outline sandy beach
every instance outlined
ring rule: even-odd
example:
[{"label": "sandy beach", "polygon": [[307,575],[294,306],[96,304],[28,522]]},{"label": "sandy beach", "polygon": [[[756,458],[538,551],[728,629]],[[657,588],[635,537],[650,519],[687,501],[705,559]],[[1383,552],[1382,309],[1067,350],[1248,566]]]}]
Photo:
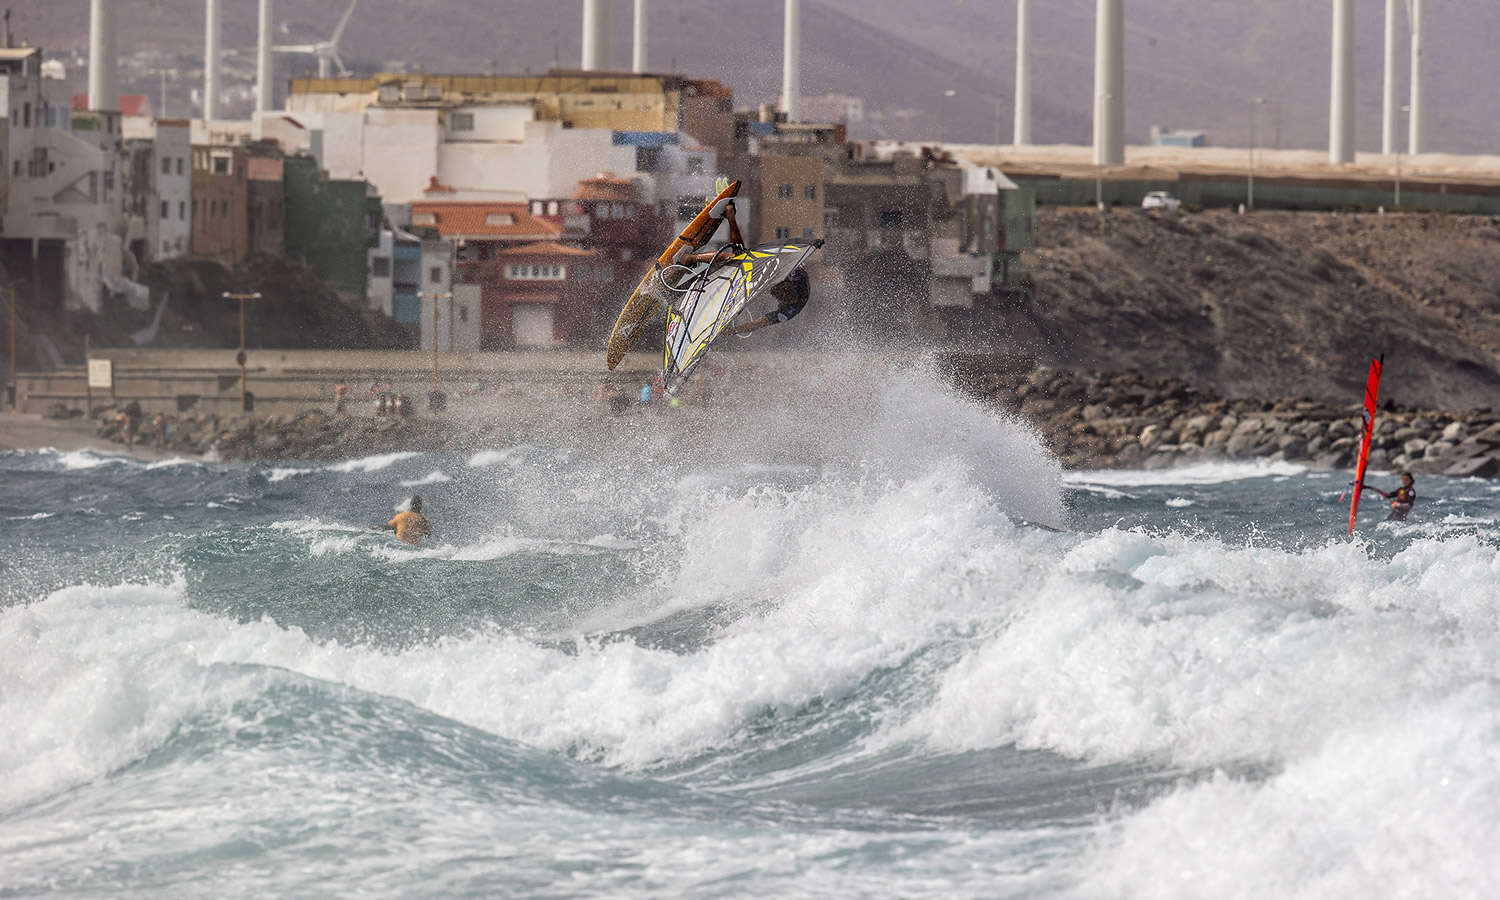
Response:
[{"label": "sandy beach", "polygon": [[[97,437],[95,424],[84,418],[62,419],[48,419],[37,414],[15,413],[0,413],[0,450],[17,450],[34,451],[51,448],[61,451],[91,450],[119,454],[125,452],[124,445]],[[133,452],[143,456],[161,455],[149,447],[138,443]]]}]

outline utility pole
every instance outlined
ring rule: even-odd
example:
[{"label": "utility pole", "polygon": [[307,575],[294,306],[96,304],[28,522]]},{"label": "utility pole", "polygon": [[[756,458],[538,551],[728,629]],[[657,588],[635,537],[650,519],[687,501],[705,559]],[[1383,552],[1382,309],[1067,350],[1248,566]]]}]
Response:
[{"label": "utility pole", "polygon": [[419,293],[420,298],[429,299],[432,304],[431,328],[432,352],[431,390],[434,394],[437,390],[438,348],[438,301],[445,298],[450,300],[450,320],[452,315],[451,301],[452,297],[451,292]]},{"label": "utility pole", "polygon": [[1251,103],[1251,125],[1250,146],[1248,162],[1247,189],[1247,209],[1254,210],[1254,179],[1255,157],[1258,141],[1258,121],[1260,107],[1266,102],[1264,97],[1255,97]]},{"label": "utility pole", "polygon": [[17,353],[17,326],[16,293],[13,286],[8,289],[9,302],[10,366],[10,399],[13,412],[18,410]]},{"label": "utility pole", "polygon": [[263,296],[259,292],[251,293],[239,293],[223,292],[222,297],[226,299],[231,299],[239,301],[239,348],[236,359],[240,367],[241,407],[241,412],[248,412],[247,372],[246,367],[247,358],[245,336],[245,301],[259,299]]}]

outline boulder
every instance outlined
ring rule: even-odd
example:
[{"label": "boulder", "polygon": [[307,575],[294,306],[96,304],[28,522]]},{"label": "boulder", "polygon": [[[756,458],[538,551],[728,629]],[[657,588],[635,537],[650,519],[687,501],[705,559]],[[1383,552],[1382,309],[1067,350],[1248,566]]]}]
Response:
[{"label": "boulder", "polygon": [[1453,477],[1466,477],[1493,478],[1500,474],[1500,457],[1492,454],[1466,458],[1453,463],[1443,470],[1442,475]]},{"label": "boulder", "polygon": [[1487,427],[1478,433],[1472,436],[1471,440],[1490,446],[1500,446],[1500,423],[1496,423]]}]

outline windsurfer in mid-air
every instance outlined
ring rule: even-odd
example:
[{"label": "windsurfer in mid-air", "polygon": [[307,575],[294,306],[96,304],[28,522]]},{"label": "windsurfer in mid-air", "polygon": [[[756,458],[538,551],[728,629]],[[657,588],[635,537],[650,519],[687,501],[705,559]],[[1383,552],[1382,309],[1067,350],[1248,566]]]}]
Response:
[{"label": "windsurfer in mid-air", "polygon": [[1402,486],[1392,492],[1386,492],[1367,484],[1362,488],[1373,491],[1389,501],[1391,511],[1387,517],[1386,521],[1404,521],[1411,510],[1416,498],[1416,493],[1414,487],[1414,477],[1411,472],[1407,471],[1401,473]]},{"label": "windsurfer in mid-air", "polygon": [[805,306],[810,296],[810,287],[808,275],[803,266],[798,265],[787,278],[772,287],[769,291],[778,303],[777,309],[733,328],[734,333],[743,336],[772,324],[784,323],[795,317]]}]

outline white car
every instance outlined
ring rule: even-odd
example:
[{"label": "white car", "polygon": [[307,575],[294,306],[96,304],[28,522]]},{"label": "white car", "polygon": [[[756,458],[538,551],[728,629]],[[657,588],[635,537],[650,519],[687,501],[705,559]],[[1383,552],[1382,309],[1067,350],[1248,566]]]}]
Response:
[{"label": "white car", "polygon": [[1142,209],[1164,209],[1174,211],[1180,210],[1182,204],[1179,199],[1164,191],[1153,191],[1147,193],[1142,200]]}]

